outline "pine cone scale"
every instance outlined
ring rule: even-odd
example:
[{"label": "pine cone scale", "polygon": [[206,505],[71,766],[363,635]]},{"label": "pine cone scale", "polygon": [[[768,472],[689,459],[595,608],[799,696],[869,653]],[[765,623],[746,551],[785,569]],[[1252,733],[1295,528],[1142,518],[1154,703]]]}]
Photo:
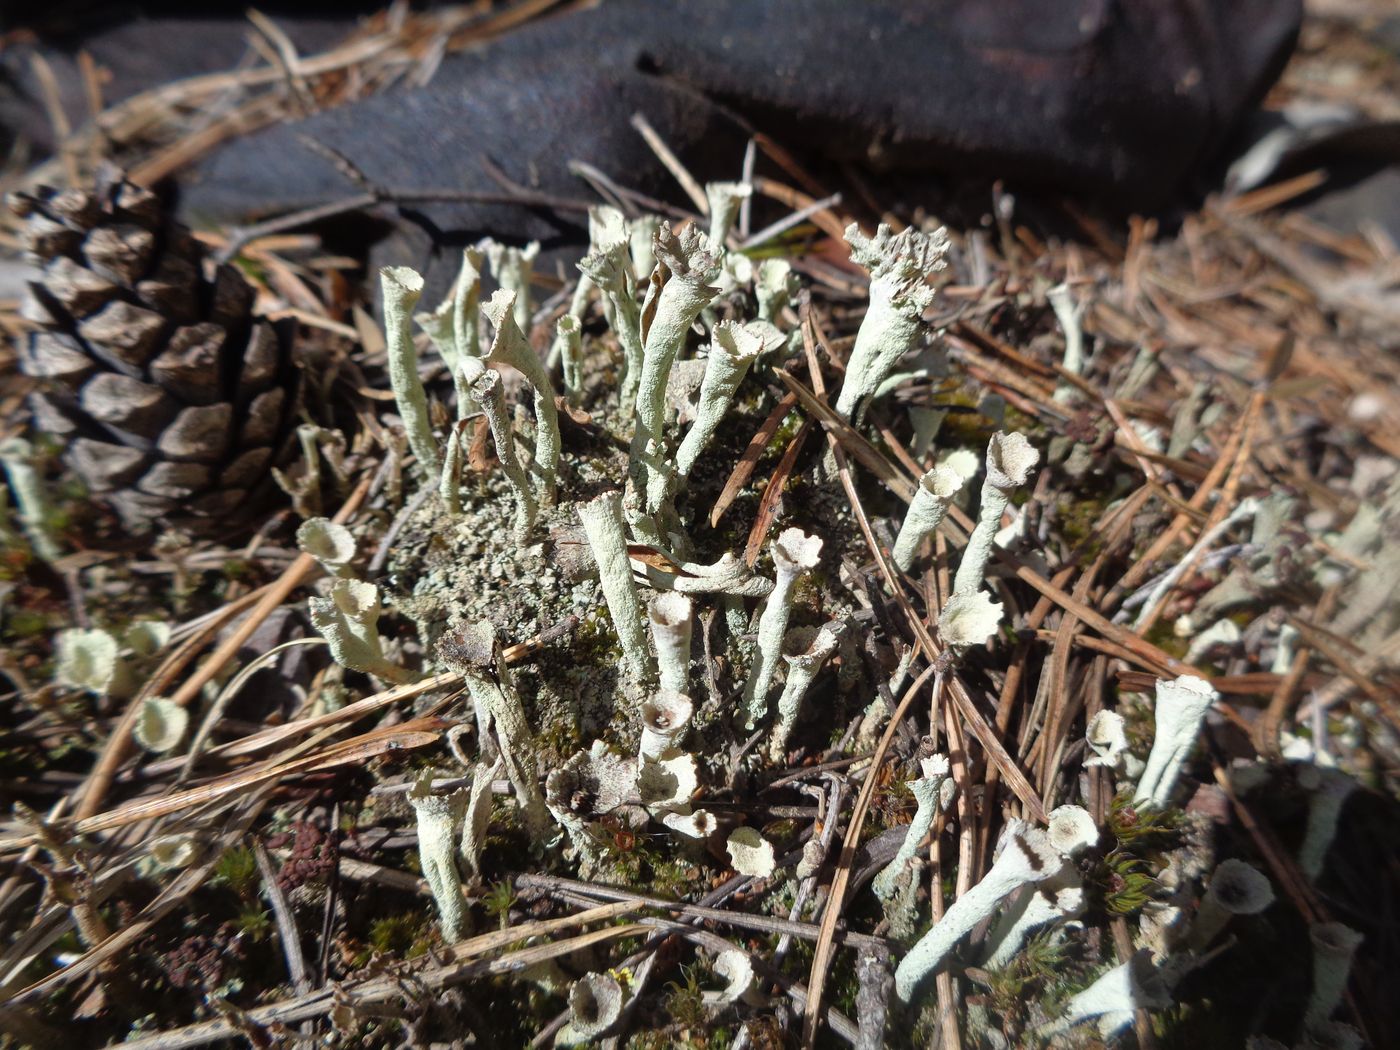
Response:
[{"label": "pine cone scale", "polygon": [[40,383],[29,399],[35,428],[66,442],[64,456],[71,469],[133,529],[144,531],[163,521],[223,527],[230,512],[247,509],[252,494],[267,487],[269,468],[287,439],[298,391],[288,328],[255,316],[255,292],[235,266],[206,266],[206,250],[186,229],[169,219],[154,194],[108,175],[90,192],[45,190],[11,198],[11,207],[24,218],[28,248],[42,266],[20,313],[36,327],[19,356],[22,369]]}]

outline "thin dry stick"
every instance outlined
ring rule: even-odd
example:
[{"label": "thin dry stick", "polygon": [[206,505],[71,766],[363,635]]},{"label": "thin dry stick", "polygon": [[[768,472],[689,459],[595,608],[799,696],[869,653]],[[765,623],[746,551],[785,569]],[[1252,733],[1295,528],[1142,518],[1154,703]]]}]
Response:
[{"label": "thin dry stick", "polygon": [[[1250,401],[1239,429],[1240,441],[1219,498],[1201,529],[1201,536],[1205,537],[1219,524],[1224,521],[1234,507],[1236,495],[1248,466],[1252,450],[1255,425],[1264,401],[1263,393],[1256,391]],[[1143,635],[1152,628],[1168,600],[1170,591],[1161,596],[1153,606],[1141,615],[1135,625],[1136,632]],[[1204,553],[1194,549],[1187,554],[1188,564],[1179,572],[1178,580],[1183,582],[1194,568],[1194,563]]]},{"label": "thin dry stick", "polygon": [[710,512],[709,521],[712,528],[717,526],[720,519],[746,485],[773,435],[792,409],[797,405],[797,395],[789,394],[781,399],[755,433],[736,465]]},{"label": "thin dry stick", "polygon": [[811,420],[804,420],[798,432],[792,439],[779,462],[770,476],[759,504],[746,546],[744,557],[744,563],[753,569],[777,511],[778,502],[798,456],[811,429]]},{"label": "thin dry stick", "polygon": [[198,887],[216,868],[224,851],[246,832],[261,811],[266,799],[266,789],[255,793],[243,803],[243,810],[223,833],[208,859],[179,873],[169,885],[129,923],[83,955],[54,973],[33,983],[10,998],[14,1002],[34,1001],[94,971],[119,953],[129,949],[150,932],[150,928]]},{"label": "thin dry stick", "polygon": [[630,123],[641,135],[649,147],[676,180],[695,206],[700,215],[708,215],[709,209],[708,200],[704,189],[688,170],[641,113],[637,112],[630,118]]},{"label": "thin dry stick", "polygon": [[804,1016],[803,1046],[809,1050],[814,1047],[824,986],[832,955],[837,924],[843,910],[845,892],[850,880],[854,858],[864,821],[879,780],[878,770],[898,728],[914,699],[930,676],[935,676],[933,691],[936,698],[942,683],[942,674],[936,661],[929,664],[906,691],[890,718],[872,757],[870,766],[854,805],[832,879],[813,952],[813,960],[808,983],[809,996]]},{"label": "thin dry stick", "polygon": [[[575,952],[597,943],[652,931],[637,923],[609,927],[563,941],[553,941],[523,949],[493,960],[479,960],[481,956],[519,941],[590,923],[609,921],[636,909],[630,902],[602,906],[555,919],[532,922],[467,939],[438,953],[441,964],[427,966],[411,975],[411,979],[431,989],[492,973],[517,972],[554,957]],[[326,986],[296,998],[247,1011],[245,1019],[255,1025],[289,1024],[326,1015],[341,1001],[358,1007],[391,1001],[405,994],[405,975],[395,974],[354,984],[340,983]],[[230,1023],[220,1020],[193,1025],[122,1044],[137,1050],[178,1050],[233,1038],[239,1033]]]},{"label": "thin dry stick", "polygon": [[[1184,511],[1179,513],[1163,533],[1130,568],[1104,598],[1104,608],[1111,608],[1146,579],[1155,563],[1178,539],[1182,531],[1192,524],[1193,517]],[[1234,460],[1243,438],[1242,429],[1236,429],[1210,471],[1186,505],[1193,510],[1204,510],[1211,495],[1221,483]]]}]

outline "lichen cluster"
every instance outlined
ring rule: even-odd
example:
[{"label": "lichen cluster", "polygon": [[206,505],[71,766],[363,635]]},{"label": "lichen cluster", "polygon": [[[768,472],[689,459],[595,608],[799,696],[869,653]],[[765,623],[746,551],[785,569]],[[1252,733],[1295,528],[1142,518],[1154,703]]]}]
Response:
[{"label": "lichen cluster", "polygon": [[[588,879],[625,883],[634,872],[617,846],[643,835],[684,857],[709,854],[750,879],[777,878],[783,867],[772,839],[723,807],[737,783],[787,759],[810,691],[841,699],[805,720],[820,735],[839,734],[854,711],[857,746],[872,744],[914,654],[908,651],[888,683],[873,681],[853,650],[871,613],[851,568],[856,527],[836,493],[838,464],[830,453],[810,469],[810,506],[775,515],[747,547],[706,519],[738,452],[725,422],[744,417],[750,433],[778,369],[802,364],[796,283],[784,263],[756,265],[723,245],[732,192],[711,187],[716,215],[708,233],[594,208],[591,245],[568,311],[539,326],[521,270],[535,253],[470,248],[448,299],[415,319],[453,379],[457,417],[436,433],[410,324],[422,279],[405,269],[383,273],[390,372],[422,488],[396,525],[383,595],[415,627],[418,670],[390,667],[376,632],[381,589],[345,577],[344,537],[323,522],[303,527],[302,544],[336,577],[312,615],[340,663],[393,680],[445,669],[463,676],[471,722],[453,738],[454,751],[472,768],[472,789],[437,799],[423,780],[413,790],[423,864],[448,931],[462,924],[455,856],[476,874],[490,817],[487,784],[500,775],[535,852]],[[957,796],[948,756],[925,752],[908,787],[918,805],[911,825],[872,886],[890,934],[910,946],[893,974],[897,1000],[916,1008],[971,930],[995,919],[980,959],[997,973],[1013,973],[1023,951],[1041,952],[1095,904],[1112,913],[1144,908],[1152,883],[1126,820],[1101,829],[1083,807],[1061,804],[1042,827],[1015,818],[1004,826],[991,869],[934,922],[922,922],[920,845]],[[1022,530],[1012,498],[1033,479],[1042,454],[1021,432],[996,432],[982,454],[949,446],[885,526],[883,558],[903,573],[916,569],[954,505],[976,514],[936,622],[940,667],[951,668],[1000,634],[1008,614],[986,583],[996,548],[1016,544]],[[1232,916],[1258,913],[1274,899],[1269,881],[1242,861],[1225,861],[1210,879],[1195,916],[1154,914],[1148,947],[1040,1019],[1042,1040],[1094,1021],[1104,1037],[1123,1030],[1139,1007],[1168,1007],[1174,985],[1200,965]],[[899,361],[936,337],[924,317],[948,243],[941,233],[851,231],[852,259],[870,271],[870,305],[853,343],[833,416],[860,429],[867,404],[884,393]],[[1146,766],[1131,755],[1122,715],[1103,710],[1087,726],[1086,766],[1103,765],[1145,828],[1172,813],[1174,785],[1217,693],[1200,678],[1160,680]],[[609,974],[591,974],[574,985],[563,1041],[586,1041],[607,1031],[621,1014],[629,989]],[[805,896],[824,855],[812,839],[795,870]],[[723,1002],[739,1000],[752,980],[734,960]],[[480,266],[489,257],[503,290],[482,301]],[[1119,844],[1098,861],[1098,848],[1107,830]],[[544,331],[540,355],[525,338],[531,329]]]}]

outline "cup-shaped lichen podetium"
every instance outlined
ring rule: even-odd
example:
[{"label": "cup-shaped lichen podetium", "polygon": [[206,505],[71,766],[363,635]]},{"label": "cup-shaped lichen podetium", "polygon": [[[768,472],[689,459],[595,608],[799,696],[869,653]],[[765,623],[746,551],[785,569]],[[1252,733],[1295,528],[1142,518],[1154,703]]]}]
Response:
[{"label": "cup-shaped lichen podetium", "polygon": [[955,576],[953,590],[955,594],[968,594],[976,592],[983,581],[1001,519],[1014,489],[1025,484],[1039,460],[1039,453],[1022,434],[997,432],[990,440],[986,456],[986,476],[982,487],[979,519],[964,551]]},{"label": "cup-shaped lichen podetium", "polygon": [[911,228],[896,235],[882,223],[874,238],[866,238],[853,222],[845,232],[853,260],[870,271],[869,308],[859,328],[836,405],[837,412],[848,421],[890,373],[901,356],[915,346],[922,328],[922,313],[932,302],[934,291],[925,278],[944,267],[949,241],[943,229],[927,235]]},{"label": "cup-shaped lichen podetium", "polygon": [[622,518],[620,492],[610,490],[575,506],[599,570],[601,585],[621,646],[626,669],[637,679],[651,676],[653,666],[642,622],[641,603],[633,577]]},{"label": "cup-shaped lichen podetium", "polygon": [[409,445],[427,475],[436,478],[440,471],[437,444],[432,431],[426,394],[417,369],[418,360],[411,327],[412,312],[423,291],[423,278],[409,267],[384,267],[380,272],[385,325],[388,368],[396,403],[408,437]]},{"label": "cup-shaped lichen podetium", "polygon": [[636,424],[630,452],[629,470],[637,488],[645,493],[647,514],[657,513],[669,487],[669,467],[663,460],[665,394],[670,373],[693,322],[718,291],[711,284],[719,270],[708,239],[692,226],[677,236],[665,223],[657,233],[653,246],[659,263],[652,276],[642,314],[644,324],[642,369],[636,404]]},{"label": "cup-shaped lichen podetium", "polygon": [[489,621],[479,621],[445,636],[438,648],[439,656],[448,667],[462,675],[474,704],[488,712],[498,740],[505,771],[514,791],[517,806],[524,814],[533,834],[542,834],[550,822],[540,785],[536,744],[522,699],[512,683],[494,627]]},{"label": "cup-shaped lichen podetium", "polygon": [[757,650],[745,689],[745,708],[746,728],[750,729],[768,712],[767,696],[768,688],[781,655],[781,648],[792,606],[794,586],[800,577],[819,563],[822,539],[794,527],[783,531],[770,546],[777,575],[775,585],[766,600],[758,625]]}]

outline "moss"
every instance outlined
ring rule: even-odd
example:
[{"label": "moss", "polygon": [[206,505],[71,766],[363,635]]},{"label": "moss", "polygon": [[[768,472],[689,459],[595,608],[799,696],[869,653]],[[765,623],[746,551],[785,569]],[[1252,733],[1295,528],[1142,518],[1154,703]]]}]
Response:
[{"label": "moss", "polygon": [[15,609],[6,616],[6,636],[13,639],[30,639],[46,635],[49,630],[49,617],[43,613],[24,609]]},{"label": "moss", "polygon": [[1183,659],[1188,648],[1190,639],[1179,637],[1175,632],[1173,625],[1164,617],[1160,617],[1144,635],[1144,639],[1170,655],[1178,659]]},{"label": "moss", "polygon": [[238,846],[227,850],[218,862],[211,880],[215,884],[222,884],[227,886],[242,899],[251,899],[256,895],[260,878],[254,851],[247,847]]},{"label": "moss", "polygon": [[373,920],[369,926],[368,946],[375,953],[390,954],[400,957],[410,957],[423,954],[427,949],[426,934],[426,921],[423,913],[402,913]]},{"label": "moss", "polygon": [[1182,815],[1178,809],[1156,810],[1132,806],[1130,797],[1125,794],[1115,798],[1111,806],[1106,829],[1114,843],[1091,873],[1087,883],[1093,903],[1113,915],[1130,915],[1139,910],[1154,897],[1158,886],[1156,876],[1166,865],[1165,854],[1180,846]]},{"label": "moss", "polygon": [[[1067,961],[1060,931],[1050,930],[1035,935],[1028,939],[1020,952],[1003,969],[988,971],[987,1005],[1006,1020],[1009,1025],[1019,1030],[1037,1022],[1028,1009],[1029,1004],[1045,992],[1050,1000],[1063,999],[1065,992],[1065,965]],[[1044,1012],[1051,1017],[1058,1011],[1047,1002]]]}]

